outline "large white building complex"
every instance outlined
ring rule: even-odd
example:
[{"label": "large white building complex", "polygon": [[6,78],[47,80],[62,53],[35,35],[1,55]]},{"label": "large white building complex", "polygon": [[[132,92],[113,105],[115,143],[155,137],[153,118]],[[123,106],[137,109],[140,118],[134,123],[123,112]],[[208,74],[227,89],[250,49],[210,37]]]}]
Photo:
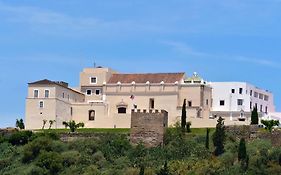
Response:
[{"label": "large white building complex", "polygon": [[79,87],[74,88],[70,88],[67,83],[59,81],[59,82],[45,79],[34,82],[28,84],[28,94],[26,100],[26,116],[25,120],[27,129],[38,129],[42,128],[43,120],[56,120],[54,128],[64,128],[61,122],[72,120],[85,123],[85,127],[94,128],[129,128],[131,120],[131,110],[141,110],[157,112],[165,109],[168,113],[168,124],[172,125],[180,120],[183,101],[186,100],[187,106],[187,120],[192,121],[192,127],[214,127],[216,124],[216,117],[221,116],[225,118],[225,124],[229,125],[234,124],[240,125],[249,123],[250,113],[254,105],[258,107],[261,116],[271,112],[275,112],[272,93],[257,88],[247,83],[229,82],[217,82],[209,83],[200,78],[195,72],[191,77],[182,72],[174,73],[165,73],[127,74],[119,73],[109,68],[96,67],[94,68],[85,68],[80,74],[80,82]]}]

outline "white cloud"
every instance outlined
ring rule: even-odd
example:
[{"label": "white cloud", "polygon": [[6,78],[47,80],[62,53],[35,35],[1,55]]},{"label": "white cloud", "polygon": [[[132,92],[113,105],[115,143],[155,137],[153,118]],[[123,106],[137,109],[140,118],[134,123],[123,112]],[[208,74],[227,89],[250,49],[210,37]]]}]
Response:
[{"label": "white cloud", "polygon": [[214,54],[198,51],[195,50],[191,47],[185,44],[186,43],[171,41],[166,41],[162,42],[162,43],[169,46],[174,50],[179,53],[191,56],[202,59],[209,59],[215,60],[213,59],[222,60],[232,60],[238,62],[243,62],[252,63],[258,65],[274,68],[281,68],[281,65],[278,63],[269,59],[265,59],[249,57],[242,56],[236,55],[218,54]]}]

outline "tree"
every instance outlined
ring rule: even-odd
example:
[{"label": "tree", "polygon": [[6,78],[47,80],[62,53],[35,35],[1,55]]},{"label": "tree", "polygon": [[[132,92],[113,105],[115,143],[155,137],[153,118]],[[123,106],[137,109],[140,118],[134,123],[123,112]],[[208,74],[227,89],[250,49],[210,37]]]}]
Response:
[{"label": "tree", "polygon": [[75,132],[75,130],[81,127],[84,127],[84,123],[79,123],[75,124],[77,123],[73,120],[68,121],[70,122],[65,122],[65,121],[61,124],[65,125],[66,128],[69,127],[71,132]]},{"label": "tree", "polygon": [[183,104],[182,109],[181,122],[181,126],[183,133],[185,131],[186,123],[186,100],[185,98]]},{"label": "tree", "polygon": [[270,132],[272,132],[273,127],[275,126],[279,126],[279,120],[261,120],[261,122],[264,126],[265,125],[266,128],[264,129],[266,129]]},{"label": "tree", "polygon": [[49,120],[49,125],[50,123],[49,128],[50,130],[52,126],[56,121],[57,120],[55,120]]},{"label": "tree", "polygon": [[258,125],[259,123],[259,119],[258,115],[257,106],[255,106],[251,114],[251,125]]},{"label": "tree", "polygon": [[209,149],[209,134],[210,130],[208,127],[206,130],[206,134],[205,145],[206,149]]},{"label": "tree", "polygon": [[42,131],[44,129],[47,122],[47,120],[45,119],[43,120]]},{"label": "tree", "polygon": [[240,141],[238,151],[238,159],[239,161],[246,160],[247,156],[246,147],[246,143],[244,138],[241,138]]},{"label": "tree", "polygon": [[221,117],[220,116],[217,122],[219,123],[217,123],[215,133],[213,135],[213,143],[215,147],[214,155],[217,156],[222,155],[220,154],[224,153],[224,149],[225,135],[225,128],[223,120],[225,120]]},{"label": "tree", "polygon": [[16,123],[16,127],[20,129],[25,129],[25,125],[24,124],[23,119],[18,120],[17,118]]},{"label": "tree", "polygon": [[142,166],[141,165],[139,175],[144,175],[145,173],[145,168],[146,167]]}]

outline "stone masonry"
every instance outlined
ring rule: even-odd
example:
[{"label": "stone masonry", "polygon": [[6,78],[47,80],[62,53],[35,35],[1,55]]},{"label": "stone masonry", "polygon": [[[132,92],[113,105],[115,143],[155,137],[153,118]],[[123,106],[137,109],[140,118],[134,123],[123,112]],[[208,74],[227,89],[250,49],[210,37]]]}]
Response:
[{"label": "stone masonry", "polygon": [[140,109],[136,110],[132,110],[131,117],[131,127],[130,140],[132,144],[135,144],[142,143],[147,147],[155,147],[163,144],[164,136],[168,123],[168,112],[164,110],[159,111],[157,110],[152,111],[152,110],[147,111],[145,110],[141,111]]}]

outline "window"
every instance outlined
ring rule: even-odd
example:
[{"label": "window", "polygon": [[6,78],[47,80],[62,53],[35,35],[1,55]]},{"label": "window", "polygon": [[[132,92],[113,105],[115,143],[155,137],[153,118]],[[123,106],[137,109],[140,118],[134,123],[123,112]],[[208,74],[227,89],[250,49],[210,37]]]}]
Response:
[{"label": "window", "polygon": [[252,96],[252,92],[254,91],[250,90],[250,96]]},{"label": "window", "polygon": [[39,96],[39,91],[38,90],[34,90],[34,98],[38,98]]},{"label": "window", "polygon": [[252,109],[252,102],[250,102],[250,109]]},{"label": "window", "polygon": [[237,101],[237,105],[240,106],[244,105],[243,104],[243,99],[238,99]]},{"label": "window", "polygon": [[96,95],[100,95],[100,89],[96,89],[95,92]]},{"label": "window", "polygon": [[206,99],[206,100],[206,104],[208,107],[209,103],[208,99]]},{"label": "window", "polygon": [[49,98],[49,90],[45,90],[45,98]]},{"label": "window", "polygon": [[265,113],[268,113],[268,107],[266,105],[265,109]]},{"label": "window", "polygon": [[65,97],[65,93],[63,93],[62,95],[63,99]]},{"label": "window", "polygon": [[89,120],[92,120],[90,121],[95,120],[95,110],[89,110]]},{"label": "window", "polygon": [[263,95],[259,93],[259,99],[263,99]]},{"label": "window", "polygon": [[70,107],[70,114],[72,117],[73,113],[73,109],[74,108]]},{"label": "window", "polygon": [[225,105],[225,101],[224,100],[220,100],[220,106],[224,106]]},{"label": "window", "polygon": [[92,95],[92,90],[88,89],[86,91],[87,96],[88,95]]},{"label": "window", "polygon": [[269,96],[265,95],[264,96],[264,100],[267,101],[269,100]]},{"label": "window", "polygon": [[126,112],[126,108],[124,107],[119,107],[118,110],[118,114],[125,114]]},{"label": "window", "polygon": [[232,89],[231,92],[232,93],[234,94],[235,93],[235,89]]},{"label": "window", "polygon": [[260,112],[263,112],[263,105],[260,105]]},{"label": "window", "polygon": [[150,109],[154,109],[154,107],[155,103],[153,98],[150,98],[149,101],[149,107]]},{"label": "window", "polygon": [[188,107],[192,107],[192,101],[188,101]]},{"label": "window", "polygon": [[243,92],[243,88],[239,88],[239,94],[242,94]]},{"label": "window", "polygon": [[254,92],[254,97],[258,98],[256,97],[258,97],[258,93],[256,92]]},{"label": "window", "polygon": [[97,77],[90,77],[90,84],[97,84]]},{"label": "window", "polygon": [[44,103],[45,102],[41,101],[39,103],[39,108],[44,108]]}]

